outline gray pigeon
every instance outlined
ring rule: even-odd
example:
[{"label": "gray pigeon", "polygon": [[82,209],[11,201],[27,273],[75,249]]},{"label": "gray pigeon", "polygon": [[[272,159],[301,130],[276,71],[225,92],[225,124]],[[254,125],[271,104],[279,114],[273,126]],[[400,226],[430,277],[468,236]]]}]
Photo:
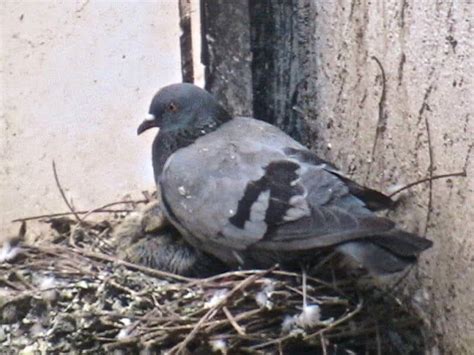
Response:
[{"label": "gray pigeon", "polygon": [[335,249],[375,275],[389,274],[400,271],[417,260],[419,254],[433,244],[430,240],[399,230],[391,220],[375,215],[373,211],[391,206],[391,200],[383,194],[361,186],[347,178],[331,164],[321,159],[276,127],[257,119],[245,117],[231,117],[221,105],[206,91],[191,84],[174,84],[162,88],[153,98],[149,111],[150,117],[139,126],[138,134],[152,127],[160,128],[153,144],[153,164],[155,177],[165,215],[191,245],[218,258],[231,267],[267,267],[277,262],[288,262],[302,260],[323,249]]}]

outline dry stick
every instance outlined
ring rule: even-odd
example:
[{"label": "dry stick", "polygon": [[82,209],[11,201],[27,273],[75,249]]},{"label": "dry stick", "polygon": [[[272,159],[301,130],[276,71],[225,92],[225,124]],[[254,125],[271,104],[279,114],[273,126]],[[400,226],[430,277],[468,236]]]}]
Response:
[{"label": "dry stick", "polygon": [[[304,341],[314,337],[319,336],[342,323],[343,323],[352,318],[361,311],[364,301],[360,300],[355,309],[347,314],[343,317],[337,320],[330,324],[326,327],[314,333],[310,334],[303,338]],[[276,344],[290,339],[294,337],[294,335],[290,333],[290,334],[286,335],[282,337],[258,344],[249,348],[253,350],[266,347],[270,345]]]},{"label": "dry stick", "polygon": [[327,326],[327,327],[320,330],[312,334],[310,334],[303,338],[305,341],[309,339],[319,335],[321,333],[322,333],[326,332],[342,323],[343,323],[352,318],[358,313],[359,313],[362,308],[363,304],[363,300],[359,300],[361,301],[358,303],[356,308],[345,316],[335,321]]},{"label": "dry stick", "polygon": [[[115,210],[113,209],[106,209],[115,205],[130,204],[137,204],[146,203],[150,200],[142,199],[144,200],[130,200],[118,201],[106,204],[100,207],[96,208],[92,210],[82,211],[75,211],[76,214],[82,214],[86,215],[92,213],[114,213],[127,212],[131,212],[134,210],[124,209]],[[59,213],[47,214],[20,218],[12,220],[12,222],[19,222],[39,219],[59,217],[74,214],[73,212],[63,212]]]},{"label": "dry stick", "polygon": [[425,124],[427,132],[428,145],[429,159],[429,188],[428,207],[427,211],[425,227],[424,232],[425,236],[428,230],[431,214],[432,209],[433,189],[433,183],[432,179],[433,175],[433,151],[431,142],[431,138],[429,122],[427,118],[425,116]]},{"label": "dry stick", "polygon": [[[262,309],[252,309],[252,310],[241,313],[234,317],[235,321],[243,321],[247,319],[260,313]],[[208,333],[212,332],[215,329],[221,325],[228,322],[228,320],[218,320],[204,325],[202,326],[207,328],[204,330]]]},{"label": "dry stick", "polygon": [[[296,288],[285,284],[284,288],[285,287],[288,290],[297,294],[304,297],[304,292]],[[308,298],[313,302],[317,304],[321,304],[322,302],[315,297],[314,297],[310,295],[306,294],[306,298]],[[304,302],[303,302],[304,304],[306,303]]]},{"label": "dry stick", "polygon": [[[191,324],[183,324],[185,325],[173,326],[160,326],[154,327],[138,335],[132,335],[126,338],[121,339],[115,342],[110,343],[106,345],[106,350],[111,350],[120,346],[127,344],[135,343],[143,339],[147,340],[154,338],[159,335],[164,331],[168,332],[172,331],[191,330],[195,328],[195,325]],[[207,333],[211,332],[219,326],[230,322],[229,318],[210,322],[205,322],[202,326]],[[244,312],[234,317],[235,321],[242,321],[257,314],[262,311],[259,309]],[[125,316],[130,317],[127,315],[122,315],[121,318]],[[151,321],[154,318],[150,318]]]},{"label": "dry stick", "polygon": [[382,348],[380,336],[380,332],[378,324],[378,322],[376,322],[376,341],[377,351],[377,355],[382,355]]},{"label": "dry stick", "polygon": [[209,319],[213,317],[220,307],[232,296],[238,291],[246,287],[257,279],[270,271],[270,269],[252,275],[242,281],[238,284],[220,300],[217,304],[210,308],[208,312],[202,317],[191,332],[187,335],[183,341],[172,348],[169,352],[171,354],[175,353],[180,354],[184,353],[184,351],[188,343],[193,340],[196,335],[205,322]]},{"label": "dry stick", "polygon": [[[56,213],[39,215],[20,218],[15,219],[11,221],[12,223],[19,222],[34,220],[40,219],[51,218],[66,216],[72,215],[75,213],[69,212],[62,212],[60,213]],[[133,212],[133,210],[127,209],[116,209],[118,210],[112,209],[96,209],[95,208],[94,213],[124,213]],[[75,211],[76,214],[81,215],[87,214],[91,212],[92,211],[88,210],[86,211]],[[123,204],[127,203],[129,203],[124,201]]]},{"label": "dry stick", "polygon": [[71,204],[69,202],[61,185],[59,180],[56,168],[55,162],[53,159],[52,164],[52,165],[55,181],[57,186],[60,192],[63,199],[67,206],[78,221],[78,222],[82,222],[82,220],[79,216],[75,211]]},{"label": "dry stick", "polygon": [[386,78],[384,69],[381,63],[377,57],[373,56],[370,58],[375,61],[379,67],[381,72],[382,80],[382,91],[381,96],[379,100],[378,107],[378,118],[375,136],[371,153],[371,158],[367,172],[365,180],[367,181],[375,156],[376,149],[379,137],[382,132],[382,130],[386,123],[384,121],[384,106],[386,95]]},{"label": "dry stick", "polygon": [[38,246],[35,248],[51,252],[55,252],[66,251],[79,254],[84,257],[88,257],[104,261],[113,262],[118,264],[123,265],[131,269],[137,270],[149,275],[157,277],[168,278],[174,279],[178,281],[185,282],[190,282],[195,280],[192,279],[166,272],[157,270],[125,261],[116,257],[110,256],[100,253],[88,251],[84,249],[78,247],[72,248],[67,248],[58,246],[50,247],[42,247]]},{"label": "dry stick", "polygon": [[239,325],[234,317],[226,306],[224,306],[223,309],[223,311],[230,323],[239,335],[243,336],[247,335],[246,334],[242,327]]},{"label": "dry stick", "polygon": [[138,200],[136,201],[132,200],[128,200],[130,201],[117,202],[109,203],[100,207],[93,209],[87,212],[83,218],[85,219],[86,218],[91,214],[93,213],[97,213],[98,211],[112,206],[115,205],[123,203],[131,203],[129,204],[138,203],[145,203],[149,201],[145,200]]},{"label": "dry stick", "polygon": [[326,341],[324,337],[324,335],[322,332],[320,335],[320,340],[323,353],[323,355],[327,355]]},{"label": "dry stick", "polygon": [[[76,231],[80,225],[80,223],[78,224],[76,224],[70,233],[70,242],[73,247],[75,247],[74,235]],[[108,205],[105,205],[105,207],[104,206],[91,210],[83,216],[83,221],[92,214],[96,212],[100,209],[108,207]]]},{"label": "dry stick", "polygon": [[284,355],[283,350],[283,348],[281,343],[282,342],[278,343],[278,347],[279,355]]},{"label": "dry stick", "polygon": [[424,178],[408,184],[400,188],[388,195],[390,198],[412,187],[425,182],[432,181],[439,179],[453,177],[465,177],[467,176],[466,171],[462,171],[462,172],[451,173],[436,175],[434,175],[431,177]]},{"label": "dry stick", "polygon": [[[259,269],[251,269],[249,270],[238,270],[230,271],[216,275],[205,278],[193,280],[188,286],[189,287],[190,287],[203,284],[209,284],[214,281],[221,279],[225,279],[231,277],[242,277],[250,275],[261,272],[263,271]],[[278,266],[276,266],[269,270],[264,270],[267,272],[272,271]],[[219,284],[220,287],[223,284]]]},{"label": "dry stick", "polygon": [[303,296],[303,313],[307,305],[307,294],[306,290],[307,286],[307,277],[305,269],[303,267],[302,274],[302,278]]},{"label": "dry stick", "polygon": [[175,279],[175,280],[183,282],[189,282],[194,280],[189,278],[178,275],[139,265],[125,261],[121,259],[103,254],[102,253],[92,252],[85,250],[81,248],[74,248],[73,250],[81,254],[89,257],[116,263],[123,265],[129,268],[137,270],[153,276]]},{"label": "dry stick", "polygon": [[276,339],[270,340],[266,342],[254,345],[254,346],[249,347],[249,349],[254,350],[261,349],[259,348],[264,348],[271,345],[276,344],[281,344],[285,341],[293,338],[296,336],[295,335],[291,333],[289,334]]},{"label": "dry stick", "polygon": [[[370,307],[372,302],[377,301],[384,297],[389,296],[390,296],[395,299],[395,296],[393,296],[395,290],[401,285],[402,281],[406,279],[406,278],[413,269],[415,266],[415,264],[411,264],[413,265],[408,266],[406,270],[404,270],[402,274],[396,279],[393,285],[391,285],[388,289],[381,291],[383,292],[379,295],[373,295],[368,298],[366,302],[366,307]],[[378,319],[379,319],[377,315],[376,317]]]},{"label": "dry stick", "polygon": [[[149,327],[147,331],[142,333],[140,336],[147,338],[153,338],[157,334],[163,331],[172,331],[187,330],[191,330],[195,328],[195,324],[186,324],[175,326],[169,326],[165,325],[161,325]],[[218,327],[222,325],[230,322],[228,318],[212,321],[204,322],[201,327],[204,328],[206,333],[210,333]],[[235,321],[240,321],[253,316],[261,312],[258,308],[257,310],[253,310],[242,313],[234,317]],[[161,320],[160,318],[156,320]]]},{"label": "dry stick", "polygon": [[[318,284],[326,287],[329,288],[344,297],[348,297],[338,288],[334,286],[339,286],[344,285],[346,281],[341,281],[337,284],[326,282],[317,278],[306,275],[307,279],[312,281]],[[300,275],[295,273],[282,270],[276,270],[272,272],[276,275],[281,275],[295,277],[300,277]]]}]

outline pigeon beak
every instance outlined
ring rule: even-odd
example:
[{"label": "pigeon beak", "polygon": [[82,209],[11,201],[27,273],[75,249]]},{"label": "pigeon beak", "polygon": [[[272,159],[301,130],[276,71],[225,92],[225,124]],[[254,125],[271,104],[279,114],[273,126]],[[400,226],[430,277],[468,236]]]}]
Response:
[{"label": "pigeon beak", "polygon": [[157,124],[156,120],[154,115],[150,114],[148,114],[146,118],[139,126],[137,130],[137,135],[139,135],[145,131],[149,129],[154,127],[158,127]]}]

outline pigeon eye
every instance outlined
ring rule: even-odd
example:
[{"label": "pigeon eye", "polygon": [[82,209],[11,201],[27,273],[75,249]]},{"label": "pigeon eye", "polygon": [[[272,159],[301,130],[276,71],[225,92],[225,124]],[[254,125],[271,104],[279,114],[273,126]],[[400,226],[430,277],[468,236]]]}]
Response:
[{"label": "pigeon eye", "polygon": [[176,112],[178,109],[177,105],[174,103],[172,102],[168,104],[167,110],[170,112]]}]

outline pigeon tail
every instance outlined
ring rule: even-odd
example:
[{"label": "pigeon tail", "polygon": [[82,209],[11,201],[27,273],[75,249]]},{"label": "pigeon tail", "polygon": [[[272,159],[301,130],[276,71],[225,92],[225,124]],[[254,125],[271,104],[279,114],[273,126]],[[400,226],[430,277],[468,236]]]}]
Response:
[{"label": "pigeon tail", "polygon": [[421,252],[432,246],[432,242],[427,239],[399,230],[395,229],[381,235],[345,243],[338,246],[337,250],[355,262],[369,271],[372,275],[383,275],[390,274],[402,271],[407,267],[417,262],[418,256]]}]

